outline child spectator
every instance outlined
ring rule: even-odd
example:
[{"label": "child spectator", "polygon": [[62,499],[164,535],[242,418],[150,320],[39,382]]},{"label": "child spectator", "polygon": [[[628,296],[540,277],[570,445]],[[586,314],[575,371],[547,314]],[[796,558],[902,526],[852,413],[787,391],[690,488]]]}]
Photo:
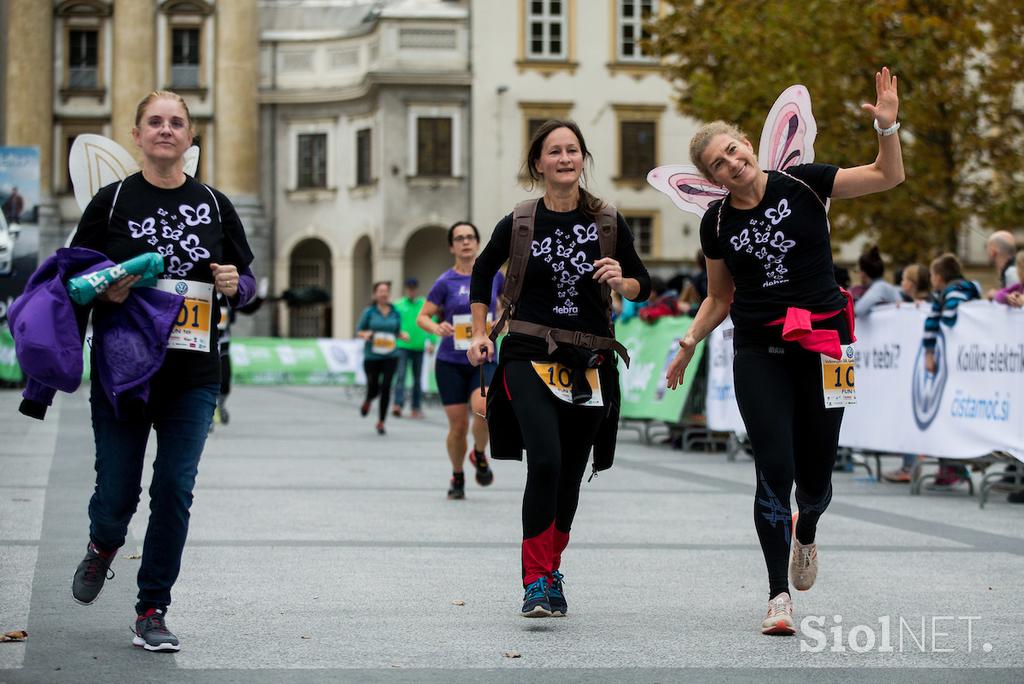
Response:
[{"label": "child spectator", "polygon": [[900,288],[884,280],[884,263],[877,245],[871,245],[861,256],[858,261],[858,265],[861,277],[861,283],[866,287],[863,293],[857,300],[854,308],[856,317],[861,318],[867,316],[872,308],[878,305],[886,303],[896,303],[902,300]]}]

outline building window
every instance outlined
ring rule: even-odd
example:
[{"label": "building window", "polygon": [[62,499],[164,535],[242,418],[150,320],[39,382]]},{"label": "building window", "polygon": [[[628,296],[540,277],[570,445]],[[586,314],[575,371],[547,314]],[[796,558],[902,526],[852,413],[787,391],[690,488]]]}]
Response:
[{"label": "building window", "polygon": [[656,166],[656,123],[651,121],[620,121],[620,178],[627,179],[641,179],[646,178],[647,173]]},{"label": "building window", "polygon": [[327,188],[327,133],[316,133],[314,134],[298,134],[297,139],[297,189],[304,189]]},{"label": "building window", "polygon": [[564,120],[569,119],[573,103],[569,102],[520,102],[519,106],[524,120],[524,139],[521,147],[525,148],[540,126],[550,120]]},{"label": "building window", "polygon": [[198,88],[200,84],[200,30],[196,28],[173,28],[172,32],[171,49],[171,81],[172,87],[185,88]]},{"label": "building window", "polygon": [[617,6],[618,58],[622,61],[652,61],[651,57],[642,52],[641,40],[648,40],[652,37],[646,26],[658,11],[657,0],[616,0]]},{"label": "building window", "polygon": [[356,131],[356,185],[367,185],[373,182],[371,161],[372,143],[372,129],[366,128]]},{"label": "building window", "polygon": [[70,30],[68,36],[69,52],[68,57],[68,88],[73,89],[94,89],[98,87],[98,30]]},{"label": "building window", "polygon": [[452,176],[452,119],[448,117],[418,117],[416,127],[416,139],[417,151],[416,176],[441,176],[448,177]]},{"label": "building window", "polygon": [[650,256],[654,254],[654,219],[653,215],[648,214],[646,215],[626,215],[624,217],[633,235],[637,253],[642,256]]},{"label": "building window", "polygon": [[561,60],[567,58],[566,13],[567,0],[527,0],[526,13],[526,54],[529,59]]}]

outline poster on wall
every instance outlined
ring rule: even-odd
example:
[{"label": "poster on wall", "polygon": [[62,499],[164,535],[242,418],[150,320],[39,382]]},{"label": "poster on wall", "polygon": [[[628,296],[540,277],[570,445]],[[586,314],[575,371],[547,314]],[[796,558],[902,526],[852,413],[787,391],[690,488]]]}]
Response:
[{"label": "poster on wall", "polygon": [[18,383],[22,376],[14,358],[13,343],[8,332],[7,311],[14,299],[22,292],[29,277],[38,265],[39,238],[38,221],[40,190],[40,160],[38,147],[0,147],[0,383]]}]

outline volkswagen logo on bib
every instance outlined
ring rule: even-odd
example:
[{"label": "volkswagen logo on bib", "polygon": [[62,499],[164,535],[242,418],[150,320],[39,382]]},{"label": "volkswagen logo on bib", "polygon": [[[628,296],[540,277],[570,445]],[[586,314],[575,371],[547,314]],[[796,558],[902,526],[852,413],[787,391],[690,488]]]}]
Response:
[{"label": "volkswagen logo on bib", "polygon": [[185,295],[188,291],[188,287],[187,283],[183,281],[179,281],[175,286],[175,292],[180,295]]},{"label": "volkswagen logo on bib", "polygon": [[916,424],[921,431],[926,430],[935,419],[939,411],[944,388],[948,376],[944,335],[940,329],[936,339],[935,354],[937,370],[934,374],[926,370],[925,363],[925,349],[922,343],[916,357],[913,371],[912,394],[913,411]]}]

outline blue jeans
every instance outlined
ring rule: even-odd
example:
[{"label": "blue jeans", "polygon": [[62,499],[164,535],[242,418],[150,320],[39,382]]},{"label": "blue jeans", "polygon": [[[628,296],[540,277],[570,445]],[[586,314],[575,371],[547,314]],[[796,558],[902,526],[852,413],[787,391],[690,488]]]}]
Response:
[{"label": "blue jeans", "polygon": [[144,458],[151,427],[157,432],[157,449],[150,492],[150,514],[137,581],[139,589],[136,611],[140,614],[150,608],[165,608],[171,603],[171,589],[178,575],[190,517],[189,510],[199,462],[205,443],[219,391],[219,384],[199,386],[151,397],[145,418],[118,419],[98,382],[94,382],[91,393],[92,419],[96,448],[96,487],[89,504],[90,540],[103,550],[115,550],[124,544],[128,526],[140,500]]},{"label": "blue jeans", "polygon": [[405,381],[407,369],[411,366],[413,376],[411,405],[412,409],[417,411],[421,409],[422,401],[422,366],[424,352],[406,349],[399,349],[399,361],[396,376],[394,402],[395,408],[403,408],[405,400]]}]

